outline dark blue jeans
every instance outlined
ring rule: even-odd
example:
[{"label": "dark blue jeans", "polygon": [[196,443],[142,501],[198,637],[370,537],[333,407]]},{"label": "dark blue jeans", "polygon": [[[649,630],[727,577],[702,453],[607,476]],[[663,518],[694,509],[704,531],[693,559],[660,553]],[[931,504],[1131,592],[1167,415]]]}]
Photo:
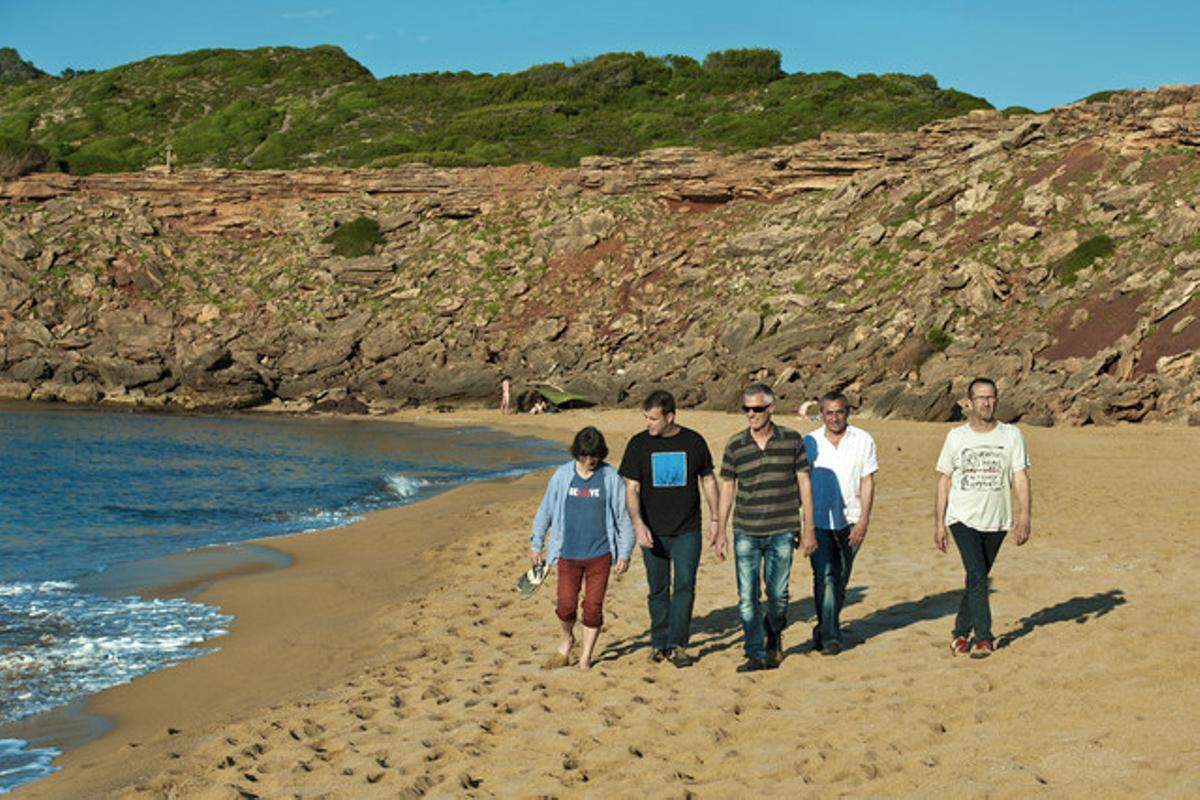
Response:
[{"label": "dark blue jeans", "polygon": [[661,537],[654,534],[652,548],[641,547],[649,591],[648,596],[651,646],[657,650],[688,646],[695,591],[695,581],[701,553],[701,532],[695,531],[672,536]]},{"label": "dark blue jeans", "polygon": [[966,573],[965,589],[956,618],[953,633],[954,637],[967,636],[971,644],[982,641],[993,642],[988,576],[1007,532],[985,532],[976,530],[960,523],[954,523],[949,528],[961,556]]},{"label": "dark blue jeans", "polygon": [[[734,530],[734,549],[739,599],[739,615],[744,633],[744,647],[747,658],[766,661],[764,628],[776,634],[782,633],[787,624],[786,612],[789,600],[789,582],[793,551],[792,532],[761,536],[750,535]],[[765,603],[760,600],[760,573],[766,597]]]},{"label": "dark blue jeans", "polygon": [[844,606],[846,589],[858,548],[849,544],[850,527],[835,530],[815,528],[817,550],[810,556],[813,572],[813,594],[817,620],[817,626],[814,638],[820,644],[831,641],[841,642],[840,614]]}]

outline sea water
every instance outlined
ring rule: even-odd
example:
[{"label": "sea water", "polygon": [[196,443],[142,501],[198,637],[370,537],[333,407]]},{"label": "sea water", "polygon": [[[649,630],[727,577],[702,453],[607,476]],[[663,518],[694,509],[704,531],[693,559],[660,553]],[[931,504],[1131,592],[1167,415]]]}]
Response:
[{"label": "sea water", "polygon": [[[175,415],[23,405],[0,405],[0,723],[26,718],[206,652],[216,645],[194,646],[224,634],[231,619],[218,609],[181,597],[150,596],[151,585],[171,585],[170,555],[255,539],[345,526],[370,511],[408,503],[466,482],[519,474],[562,461],[562,447],[544,440],[514,437],[486,428],[435,428],[367,420]],[[0,737],[0,794],[47,773],[56,751]],[[241,548],[213,549],[213,556],[236,551],[238,559],[269,561],[275,556]]]}]

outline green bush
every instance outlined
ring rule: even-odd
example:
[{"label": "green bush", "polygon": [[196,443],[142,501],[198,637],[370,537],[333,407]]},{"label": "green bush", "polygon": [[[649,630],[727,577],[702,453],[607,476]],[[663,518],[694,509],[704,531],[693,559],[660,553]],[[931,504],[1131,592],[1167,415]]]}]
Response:
[{"label": "green bush", "polygon": [[281,114],[274,109],[251,100],[237,100],[180,129],[171,142],[181,164],[209,163],[217,165],[235,163],[246,157],[279,126]]},{"label": "green bush", "polygon": [[582,155],[626,156],[672,144],[728,151],[779,145],[816,137],[824,131],[911,130],[931,121],[991,106],[983,99],[939,87],[931,75],[784,74],[778,50],[742,49],[712,52],[700,62],[687,56],[608,53],[570,65],[551,63],[504,75],[442,72],[377,79],[338,48],[325,46],[305,50],[282,47],[244,51],[208,50],[158,57],[66,81],[47,80],[0,87],[0,135],[34,142],[60,161],[80,152],[77,169],[131,169],[133,149],[98,143],[134,136],[153,155],[171,144],[182,164],[283,169],[314,165],[358,166],[419,160],[443,164],[506,164],[535,161],[557,166],[574,166]]},{"label": "green bush", "polygon": [[1106,235],[1098,235],[1081,243],[1066,255],[1061,258],[1052,265],[1051,271],[1056,277],[1061,286],[1073,286],[1076,282],[1078,273],[1089,266],[1098,258],[1107,256],[1114,252],[1115,246],[1114,241]]},{"label": "green bush", "polygon": [[0,179],[10,179],[41,170],[50,160],[50,155],[45,149],[31,143],[0,136]]},{"label": "green bush", "polygon": [[947,349],[953,342],[953,336],[938,326],[931,326],[926,332],[926,339],[936,352],[941,352]]},{"label": "green bush", "polygon": [[334,254],[345,257],[358,257],[373,253],[376,246],[382,243],[383,239],[378,222],[362,215],[352,221],[341,226],[321,241],[334,244]]},{"label": "green bush", "polygon": [[101,173],[139,171],[152,161],[154,155],[153,148],[131,136],[126,135],[89,141],[66,157],[67,168],[71,174],[82,175]]}]

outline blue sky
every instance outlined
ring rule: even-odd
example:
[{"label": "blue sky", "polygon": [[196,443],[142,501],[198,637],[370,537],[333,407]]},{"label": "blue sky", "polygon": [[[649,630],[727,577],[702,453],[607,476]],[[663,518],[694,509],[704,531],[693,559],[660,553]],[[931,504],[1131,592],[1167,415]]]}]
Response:
[{"label": "blue sky", "polygon": [[651,55],[680,54],[701,58],[710,51],[738,47],[768,47],[781,51],[785,71],[932,73],[942,85],[985,97],[996,106],[1021,105],[1040,110],[1079,99],[1102,89],[1153,88],[1165,83],[1200,83],[1200,3],[1195,0],[1057,0],[990,2],[963,0],[839,0],[835,2],[735,0],[654,1],[502,0],[361,0],[357,3],[317,0],[0,0],[0,45],[13,47],[42,70],[57,74],[64,68],[104,69],[151,56],[207,48],[337,45],[379,77],[429,71],[515,72],[539,63],[580,61],[606,52],[639,50]]}]

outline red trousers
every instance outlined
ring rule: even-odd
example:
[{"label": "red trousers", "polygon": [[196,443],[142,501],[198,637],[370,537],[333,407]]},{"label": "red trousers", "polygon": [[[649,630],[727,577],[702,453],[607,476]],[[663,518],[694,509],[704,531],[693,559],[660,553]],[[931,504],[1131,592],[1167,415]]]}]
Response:
[{"label": "red trousers", "polygon": [[557,599],[556,614],[563,622],[574,623],[576,619],[579,594],[582,585],[584,587],[583,612],[583,624],[590,628],[601,628],[603,621],[603,603],[612,562],[611,554],[604,554],[593,559],[583,560],[560,559],[557,564]]}]

